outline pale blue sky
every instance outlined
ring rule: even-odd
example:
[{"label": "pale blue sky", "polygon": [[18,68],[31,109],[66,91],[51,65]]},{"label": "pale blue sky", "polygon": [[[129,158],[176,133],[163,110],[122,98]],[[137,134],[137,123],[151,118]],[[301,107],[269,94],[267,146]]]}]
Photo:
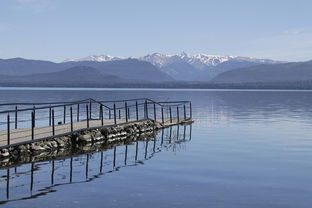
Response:
[{"label": "pale blue sky", "polygon": [[78,58],[96,54],[108,54],[118,56],[140,56],[156,52],[170,54],[182,52],[248,56],[260,58],[269,58],[281,60],[293,61],[312,60],[312,0],[176,0],[55,0],[0,0],[0,58],[6,58],[19,57],[57,61],[61,61],[67,58]]}]

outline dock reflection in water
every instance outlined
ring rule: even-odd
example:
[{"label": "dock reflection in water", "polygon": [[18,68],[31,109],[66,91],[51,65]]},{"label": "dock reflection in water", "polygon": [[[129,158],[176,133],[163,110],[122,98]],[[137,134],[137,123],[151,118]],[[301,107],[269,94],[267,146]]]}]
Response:
[{"label": "dock reflection in water", "polygon": [[143,165],[145,161],[153,158],[155,154],[164,151],[183,151],[188,141],[191,141],[192,125],[180,125],[161,130],[153,139],[146,141],[139,141],[124,145],[117,145],[110,149],[106,149],[102,151],[70,156],[65,158],[58,158],[48,161],[35,162],[28,164],[20,164],[16,166],[4,167],[0,168],[0,182],[1,186],[0,205],[12,201],[25,200],[46,195],[51,192],[56,192],[58,186],[69,184],[82,183],[88,182],[105,176],[105,174],[112,173],[120,170],[125,167]]}]

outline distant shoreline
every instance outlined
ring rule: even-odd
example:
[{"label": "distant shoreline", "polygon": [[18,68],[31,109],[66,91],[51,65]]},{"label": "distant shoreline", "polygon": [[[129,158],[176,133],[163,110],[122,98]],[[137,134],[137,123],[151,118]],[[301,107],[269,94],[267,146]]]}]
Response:
[{"label": "distant shoreline", "polygon": [[175,82],[172,83],[161,83],[139,84],[86,84],[81,84],[73,85],[72,83],[67,85],[61,84],[37,83],[33,84],[27,83],[11,84],[7,83],[3,84],[0,83],[0,90],[12,90],[16,89],[21,90],[33,90],[37,89],[48,90],[77,90],[81,89],[96,90],[160,90],[191,91],[193,90],[198,91],[312,91],[312,82],[288,83],[253,83],[231,84],[218,84],[195,82],[192,83],[182,82],[177,83]]}]

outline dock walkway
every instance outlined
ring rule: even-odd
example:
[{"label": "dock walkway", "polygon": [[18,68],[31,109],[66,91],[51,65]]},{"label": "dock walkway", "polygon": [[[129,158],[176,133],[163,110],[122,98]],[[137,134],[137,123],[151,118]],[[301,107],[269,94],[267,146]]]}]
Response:
[{"label": "dock walkway", "polygon": [[191,103],[188,101],[158,102],[144,98],[142,99],[136,99],[117,101],[97,101],[93,99],[88,99],[80,101],[68,102],[42,103],[16,103],[0,104],[0,121],[0,149],[16,145],[22,143],[30,143],[34,140],[57,137],[70,134],[74,131],[87,129],[98,128],[105,126],[122,124],[139,120],[150,119],[168,125],[176,124],[182,121],[191,119],[192,116]]}]

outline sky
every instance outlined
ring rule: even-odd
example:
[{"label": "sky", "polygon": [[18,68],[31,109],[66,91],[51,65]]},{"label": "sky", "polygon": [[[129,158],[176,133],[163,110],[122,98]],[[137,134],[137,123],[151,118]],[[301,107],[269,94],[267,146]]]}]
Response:
[{"label": "sky", "polygon": [[194,54],[198,53],[242,56],[289,61],[303,61],[312,59],[312,0],[306,0],[109,0],[0,0],[0,58],[4,59],[18,57],[47,60],[60,62],[68,58],[79,58],[94,55],[106,54],[125,57],[132,56],[136,57],[157,52],[167,54],[175,54],[183,52]]}]

